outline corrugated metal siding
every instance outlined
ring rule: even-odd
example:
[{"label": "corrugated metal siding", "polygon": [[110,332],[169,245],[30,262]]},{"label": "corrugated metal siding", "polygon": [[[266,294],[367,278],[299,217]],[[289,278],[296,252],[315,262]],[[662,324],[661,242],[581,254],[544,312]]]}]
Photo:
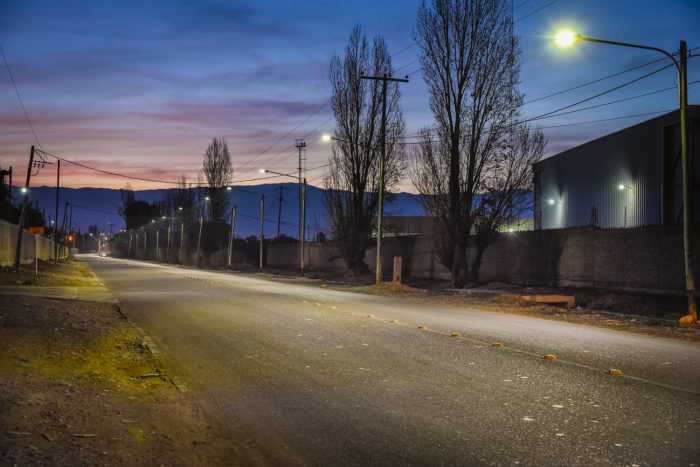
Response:
[{"label": "corrugated metal siding", "polygon": [[[541,225],[543,229],[586,226],[591,224],[592,210],[595,206],[599,226],[603,228],[619,228],[662,224],[663,158],[663,146],[664,128],[678,121],[676,111],[595,140],[539,162],[535,168],[543,173],[538,179],[541,184],[537,189],[541,190]],[[691,107],[690,118],[698,117],[698,107]],[[626,186],[622,191],[618,188],[620,184]]]}]

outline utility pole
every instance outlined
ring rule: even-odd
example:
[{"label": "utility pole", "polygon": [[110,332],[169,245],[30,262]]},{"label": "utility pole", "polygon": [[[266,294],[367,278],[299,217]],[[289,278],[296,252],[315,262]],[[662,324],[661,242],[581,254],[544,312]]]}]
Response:
[{"label": "utility pole", "polygon": [[58,238],[57,233],[59,213],[59,203],[60,181],[60,171],[61,161],[62,160],[58,159],[57,164],[56,192],[55,197],[55,219],[56,217],[54,232],[54,240],[55,260],[58,261]]},{"label": "utility pole", "polygon": [[171,230],[171,226],[169,223],[167,230],[167,239],[166,246],[165,263],[169,263],[169,252],[170,244]]},{"label": "utility pole", "polygon": [[7,219],[9,223],[12,211],[12,166],[7,170],[2,170],[0,167],[0,184],[5,185],[5,177],[9,176],[9,183],[7,186],[7,196],[6,194],[7,202]]},{"label": "utility pole", "polygon": [[228,249],[227,264],[227,268],[231,270],[232,264],[233,244],[235,228],[236,212],[237,208],[235,204],[232,209],[231,222],[231,227],[229,241]]},{"label": "utility pole", "polygon": [[386,146],[387,92],[388,82],[395,82],[408,83],[408,77],[403,79],[390,77],[385,73],[382,77],[361,75],[361,79],[364,79],[382,82],[382,109],[381,132],[381,149],[379,171],[379,191],[378,208],[377,231],[376,262],[376,272],[375,281],[376,285],[380,285],[382,281],[381,242],[382,238],[383,208],[384,184],[384,167],[386,155]]},{"label": "utility pole", "polygon": [[260,231],[260,241],[259,262],[259,266],[262,271],[263,267],[263,263],[264,243],[264,194],[261,194],[261,208]]},{"label": "utility pole", "polygon": [[127,258],[131,257],[130,256],[131,249],[133,237],[133,232],[130,233],[128,248],[127,254]]},{"label": "utility pole", "polygon": [[679,50],[679,88],[680,112],[682,172],[683,180],[682,186],[683,202],[683,226],[684,248],[684,260],[688,306],[688,314],[694,321],[698,321],[697,308],[694,296],[695,290],[693,269],[692,264],[690,223],[696,219],[691,219],[691,195],[694,191],[693,187],[695,178],[691,172],[692,165],[688,162],[687,121],[687,57],[688,53],[686,41],[681,40]]},{"label": "utility pole", "polygon": [[200,250],[202,233],[203,223],[203,215],[200,216],[199,229],[197,245],[196,264],[197,267],[200,267]]},{"label": "utility pole", "polygon": [[278,212],[277,233],[277,238],[281,237],[280,236],[281,221],[281,217],[283,198],[283,185],[279,184],[281,185],[278,188],[279,192],[278,205]]},{"label": "utility pole", "polygon": [[301,275],[303,278],[305,271],[305,232],[306,210],[306,203],[307,183],[306,178],[304,178],[302,188],[302,211],[301,216],[302,220],[301,224],[300,251],[301,249],[300,265]]},{"label": "utility pole", "polygon": [[179,250],[178,255],[178,264],[182,264],[183,243],[184,237],[184,223],[185,222],[181,221],[180,240]]},{"label": "utility pole", "polygon": [[31,146],[30,155],[23,196],[23,205],[18,224],[18,229],[16,245],[15,264],[15,272],[19,274],[21,254],[21,248],[25,216],[28,216],[28,194],[32,169],[33,165],[35,150],[34,146]]},{"label": "utility pole", "polygon": [[155,259],[157,263],[159,260],[159,230],[156,226],[156,257]]},{"label": "utility pole", "polygon": [[298,205],[299,211],[299,236],[300,242],[302,237],[302,229],[301,225],[302,221],[302,195],[303,197],[302,188],[302,181],[303,159],[303,151],[307,145],[303,139],[297,139],[295,146],[298,150],[298,197],[299,201]]}]

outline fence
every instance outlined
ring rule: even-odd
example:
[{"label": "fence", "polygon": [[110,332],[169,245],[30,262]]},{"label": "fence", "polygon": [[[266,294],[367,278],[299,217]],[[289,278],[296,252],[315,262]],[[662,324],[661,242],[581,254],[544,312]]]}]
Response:
[{"label": "fence", "polygon": [[[36,257],[41,260],[54,259],[54,242],[47,238],[31,234],[24,230],[22,232],[22,242],[20,256],[20,260],[22,264],[32,263]],[[0,266],[9,266],[14,265],[16,252],[17,232],[18,226],[4,221],[0,220]],[[60,245],[59,250],[59,257],[62,259],[67,257],[69,253],[66,247]]]}]

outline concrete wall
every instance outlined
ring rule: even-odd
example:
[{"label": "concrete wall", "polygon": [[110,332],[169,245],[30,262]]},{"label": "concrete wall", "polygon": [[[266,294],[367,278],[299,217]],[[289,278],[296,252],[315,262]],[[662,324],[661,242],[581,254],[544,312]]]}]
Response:
[{"label": "concrete wall", "polygon": [[[480,281],[499,281],[521,285],[586,286],[625,290],[664,291],[682,292],[685,286],[684,277],[682,231],[681,226],[656,226],[644,228],[604,230],[585,228],[520,232],[503,234],[485,251],[480,272]],[[393,256],[403,256],[403,275],[425,278],[449,279],[449,270],[439,262],[430,238],[426,236],[387,238],[383,244],[383,270],[388,279],[392,273]],[[345,265],[334,242],[308,244],[306,260],[308,270],[345,272]],[[298,268],[299,245],[270,245],[268,251],[268,266],[275,268]],[[700,268],[700,231],[695,230],[693,245],[695,269]],[[374,246],[366,251],[365,262],[374,271],[375,250]],[[469,251],[470,262],[475,251],[472,246]]]},{"label": "concrete wall", "polygon": [[[23,232],[21,255],[21,262],[24,264],[33,263],[35,256],[42,260],[54,259],[54,242],[44,237],[32,235],[25,230]],[[0,266],[9,266],[14,265],[16,251],[17,231],[17,226],[4,221],[0,220]],[[60,258],[65,258],[68,253],[66,247],[61,247],[59,252]]]}]

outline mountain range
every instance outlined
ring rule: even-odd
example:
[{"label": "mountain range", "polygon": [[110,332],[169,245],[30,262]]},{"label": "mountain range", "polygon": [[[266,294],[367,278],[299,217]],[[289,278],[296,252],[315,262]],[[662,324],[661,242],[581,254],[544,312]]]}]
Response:
[{"label": "mountain range", "polygon": [[[237,190],[235,186],[229,198],[231,206],[237,205],[236,236],[258,235],[260,227],[260,193],[265,195],[265,233],[267,237],[276,236],[278,218],[280,214],[280,234],[298,237],[299,214],[298,187],[297,183],[283,183],[281,184],[262,184],[242,187],[245,191]],[[115,232],[125,227],[124,221],[117,213],[117,208],[121,205],[120,190],[104,188],[60,188],[59,217],[61,220],[67,201],[72,208],[73,224],[76,230],[86,231],[90,225],[97,225],[100,231],[110,232],[110,227]],[[308,185],[307,194],[307,237],[312,238],[318,231],[325,231],[329,228],[323,204],[323,188]],[[389,202],[385,203],[385,215],[390,216],[423,216],[423,209],[420,203],[420,195],[402,192],[391,194]],[[44,211],[47,223],[54,218],[56,187],[41,186],[30,188],[30,201]],[[149,202],[161,201],[167,189],[134,191],[136,198]],[[18,202],[22,197],[18,187],[13,187],[13,201]],[[279,192],[282,186],[283,198],[280,212]]]}]

